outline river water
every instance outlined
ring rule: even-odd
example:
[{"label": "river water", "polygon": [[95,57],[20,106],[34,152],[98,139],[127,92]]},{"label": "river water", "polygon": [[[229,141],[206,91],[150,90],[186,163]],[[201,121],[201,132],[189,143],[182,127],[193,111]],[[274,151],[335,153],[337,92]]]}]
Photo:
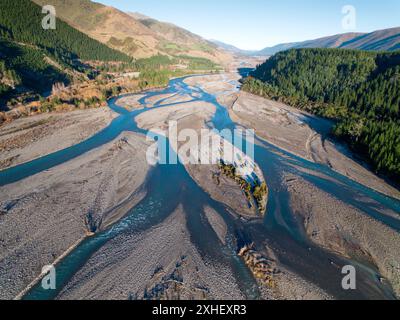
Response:
[{"label": "river water", "polygon": [[[400,201],[383,195],[333,171],[327,166],[312,163],[269,144],[256,138],[255,151],[255,159],[265,176],[270,190],[267,214],[263,222],[251,223],[233,217],[222,204],[215,201],[194,182],[182,165],[159,165],[152,169],[143,187],[147,192],[146,197],[136,206],[127,212],[126,216],[109,228],[85,240],[57,265],[57,290],[44,290],[39,283],[26,294],[24,299],[54,299],[73,276],[98,249],[115,237],[125,233],[140,232],[160,223],[173,212],[178,205],[182,204],[186,215],[191,239],[202,255],[208,259],[216,259],[230,269],[235,276],[242,292],[249,299],[257,299],[260,295],[256,284],[246,265],[236,256],[237,244],[251,242],[267,244],[286,267],[319,286],[335,297],[341,299],[393,299],[394,295],[390,285],[379,282],[377,271],[371,265],[354,261],[349,261],[314,245],[308,240],[301,225],[296,221],[289,205],[289,195],[282,183],[282,172],[293,172],[340,200],[357,208],[394,229],[400,232],[400,221],[383,215],[379,211],[385,207],[400,213]],[[120,115],[106,128],[87,140],[71,147],[15,167],[0,172],[0,186],[6,185],[49,169],[70,160],[113,140],[124,131],[131,131],[141,134],[148,134],[145,130],[138,128],[133,119],[148,108],[130,112],[116,105],[116,98],[109,101],[109,106]],[[202,101],[214,104],[217,110],[209,125],[219,130],[236,128],[226,109],[217,102],[216,96],[205,92],[200,86],[190,87],[183,81],[187,78],[172,79],[165,90],[147,92],[140,102],[144,107],[148,98],[162,94],[173,93],[191,96],[192,101]],[[221,244],[212,229],[201,217],[203,209],[206,205],[215,209],[224,219],[228,226],[228,240],[225,246]],[[350,263],[357,266],[357,291],[344,291],[341,287],[341,266]],[[317,130],[324,127],[316,118],[306,119],[310,125]],[[160,100],[152,108],[165,108],[176,104],[162,104],[165,100]],[[330,179],[319,177],[321,173]]]}]

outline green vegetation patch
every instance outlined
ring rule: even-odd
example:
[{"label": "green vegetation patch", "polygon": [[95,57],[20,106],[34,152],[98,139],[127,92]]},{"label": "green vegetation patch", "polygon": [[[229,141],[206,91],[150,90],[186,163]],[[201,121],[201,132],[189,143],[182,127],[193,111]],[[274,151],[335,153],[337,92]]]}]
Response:
[{"label": "green vegetation patch", "polygon": [[180,55],[175,58],[179,59],[182,63],[184,63],[188,64],[188,68],[192,70],[220,70],[221,68],[219,65],[208,59],[204,58],[196,57],[185,55]]},{"label": "green vegetation patch", "polygon": [[239,185],[246,196],[247,200],[251,205],[253,202],[253,198],[257,206],[257,208],[260,213],[264,213],[265,209],[265,199],[268,195],[268,191],[266,183],[264,182],[253,185],[237,174],[235,165],[229,164],[225,164],[222,159],[219,164],[220,171],[226,176],[232,179]]}]

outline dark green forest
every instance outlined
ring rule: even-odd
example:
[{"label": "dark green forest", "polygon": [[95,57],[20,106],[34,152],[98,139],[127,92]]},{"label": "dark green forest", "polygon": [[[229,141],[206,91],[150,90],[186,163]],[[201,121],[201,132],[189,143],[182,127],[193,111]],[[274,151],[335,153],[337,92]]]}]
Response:
[{"label": "dark green forest", "polygon": [[[112,49],[94,40],[70,26],[57,18],[56,30],[46,30],[42,28],[42,20],[45,16],[41,7],[28,0],[1,0],[0,5],[0,63],[10,76],[17,77],[19,85],[40,93],[49,90],[54,82],[61,82],[68,83],[70,79],[63,71],[67,69],[89,73],[91,68],[81,61],[115,61],[130,62],[131,58],[120,52]],[[3,83],[0,88],[0,96],[10,94],[11,88]]]},{"label": "dark green forest", "polygon": [[[25,87],[38,92],[49,90],[54,82],[60,82],[69,83],[69,77],[61,71],[47,63],[44,58],[44,52],[40,50],[31,47],[18,44],[10,41],[0,40],[0,49],[1,55],[0,60],[0,64],[3,64],[8,71],[8,75],[12,75],[12,79],[18,79],[17,85],[22,85]],[[10,77],[5,74],[9,80]]]},{"label": "dark green forest", "polygon": [[19,42],[36,46],[45,50],[67,63],[71,63],[74,59],[108,61],[129,61],[131,58],[124,54],[108,47],[104,45],[73,28],[58,18],[55,30],[46,30],[42,28],[42,20],[45,16],[42,12],[41,7],[28,0],[2,0],[0,3],[0,27],[1,37]]},{"label": "dark green forest", "polygon": [[258,67],[244,81],[243,90],[272,99],[283,102],[298,108],[318,115],[336,120],[337,122],[333,130],[335,136],[348,142],[355,151],[369,160],[377,172],[383,173],[395,179],[400,178],[400,52],[387,53],[383,52],[371,52],[335,49],[300,49],[282,52],[277,54]]}]

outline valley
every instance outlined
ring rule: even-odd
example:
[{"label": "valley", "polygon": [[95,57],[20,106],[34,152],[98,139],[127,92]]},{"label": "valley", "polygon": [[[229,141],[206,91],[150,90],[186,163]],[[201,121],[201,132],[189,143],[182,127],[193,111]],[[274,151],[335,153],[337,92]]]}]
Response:
[{"label": "valley", "polygon": [[[282,10],[267,19],[266,14],[274,11],[273,6],[254,9],[254,2],[229,6],[214,2],[146,3],[79,0],[5,0],[0,3],[0,300],[243,300],[400,300],[400,92],[400,28],[381,23],[381,30],[362,32],[326,28],[332,36],[318,37],[321,28],[306,32],[310,20],[293,23],[300,14]],[[44,29],[42,5],[54,5],[56,29]],[[213,38],[220,37],[236,43],[255,44],[261,48],[267,43],[282,43],[259,50],[244,50]],[[286,44],[287,36],[277,27],[282,20],[300,39]],[[54,267],[56,283],[50,290],[43,281],[51,281],[49,267]],[[345,278],[357,283],[349,290],[344,283]],[[348,278],[344,271],[350,267],[356,272]],[[279,41],[273,40],[273,32],[279,34]]]},{"label": "valley", "polygon": [[[400,202],[376,192],[364,185],[377,188],[398,198],[398,193],[372,175],[367,183],[361,179],[366,173],[365,169],[353,170],[350,179],[333,170],[342,161],[352,162],[345,155],[325,154],[331,166],[308,155],[307,136],[324,120],[314,117],[310,122],[304,120],[308,115],[301,115],[284,105],[268,106],[272,103],[264,99],[266,117],[272,112],[278,113],[270,118],[289,122],[272,138],[257,129],[257,133],[264,139],[256,143],[255,161],[262,171],[268,185],[269,197],[265,218],[250,218],[245,205],[246,197],[234,183],[225,190],[212,182],[213,166],[158,165],[152,168],[145,165],[145,129],[153,126],[147,122],[175,119],[181,128],[200,128],[210,121],[217,127],[236,125],[231,118],[242,126],[257,125],[243,108],[257,98],[237,91],[239,76],[235,73],[172,80],[166,89],[144,93],[138,101],[142,106],[120,108],[118,99],[109,100],[109,104],[116,116],[109,127],[81,143],[80,152],[74,151],[75,146],[60,151],[60,155],[49,154],[44,164],[37,160],[0,172],[3,185],[0,190],[2,213],[2,234],[8,249],[2,253],[3,286],[14,288],[4,298],[49,299],[129,299],[192,298],[219,299],[230,298],[299,299],[394,298],[399,292],[399,274],[396,270],[400,223],[398,213]],[[244,245],[250,245],[267,262],[272,282],[258,281],[237,253]],[[43,264],[55,262],[61,285],[56,292],[44,291],[35,280]],[[346,293],[340,289],[340,267],[350,262],[359,264],[359,291]],[[292,125],[306,132],[303,142],[289,143],[273,138],[289,136]],[[42,216],[47,216],[45,225],[33,225],[25,215],[33,210]],[[19,229],[29,228],[32,235],[21,243],[20,232],[15,230],[16,223]],[[363,230],[369,234],[374,233],[376,242],[368,242],[357,230]],[[6,263],[22,266],[18,273],[7,273]],[[68,218],[63,214],[70,196],[75,200],[69,202]],[[333,222],[327,222],[333,207],[339,211],[332,216]],[[171,252],[162,250],[161,243],[165,243]],[[237,100],[233,105],[218,103]],[[40,251],[40,259],[30,259]],[[156,109],[160,120],[151,115]],[[170,242],[164,233],[174,235]],[[117,291],[112,290],[116,282],[120,284]],[[37,243],[52,244],[35,248]],[[55,232],[62,243],[56,244]],[[328,240],[346,238],[345,242]],[[62,226],[63,221],[68,222],[68,228]],[[49,209],[54,217],[49,221]],[[177,92],[182,100],[173,97]],[[102,190],[94,194],[89,190]],[[352,232],[347,225],[355,226]],[[16,171],[20,177],[12,177]]]}]

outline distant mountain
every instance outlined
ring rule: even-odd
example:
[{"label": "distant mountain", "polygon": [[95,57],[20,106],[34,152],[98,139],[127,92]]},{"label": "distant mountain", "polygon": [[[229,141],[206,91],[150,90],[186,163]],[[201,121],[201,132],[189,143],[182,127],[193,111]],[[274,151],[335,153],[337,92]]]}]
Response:
[{"label": "distant mountain", "polygon": [[256,54],[263,56],[271,56],[279,52],[284,51],[295,47],[300,43],[287,43],[285,44],[279,44],[275,46],[271,47],[268,47],[262,50],[258,51],[257,52]]},{"label": "distant mountain", "polygon": [[355,49],[371,51],[394,51],[400,49],[400,27],[395,28],[386,29],[368,33],[348,33],[325,37],[313,40],[301,42],[282,44],[272,47],[268,47],[256,53],[259,55],[273,55],[278,52],[290,49],[311,48],[334,48]]},{"label": "distant mountain", "polygon": [[226,51],[230,52],[234,54],[243,55],[251,55],[256,53],[256,51],[245,50],[238,48],[235,46],[225,43],[221,41],[211,39],[210,42],[214,43],[216,45]]},{"label": "distant mountain", "polygon": [[41,5],[52,4],[55,8],[59,17],[82,32],[99,41],[113,48],[121,51],[135,58],[145,58],[159,54],[174,55],[185,55],[197,57],[206,58],[218,63],[226,62],[230,57],[227,53],[219,49],[215,45],[188,31],[168,23],[163,23],[140,14],[134,13],[126,13],[112,7],[107,6],[87,0],[32,0]]},{"label": "distant mountain", "polygon": [[400,50],[400,27],[396,27],[398,28],[394,28],[376,31],[371,33],[361,35],[346,42],[340,47],[344,48],[355,49],[370,50],[391,51]]}]

